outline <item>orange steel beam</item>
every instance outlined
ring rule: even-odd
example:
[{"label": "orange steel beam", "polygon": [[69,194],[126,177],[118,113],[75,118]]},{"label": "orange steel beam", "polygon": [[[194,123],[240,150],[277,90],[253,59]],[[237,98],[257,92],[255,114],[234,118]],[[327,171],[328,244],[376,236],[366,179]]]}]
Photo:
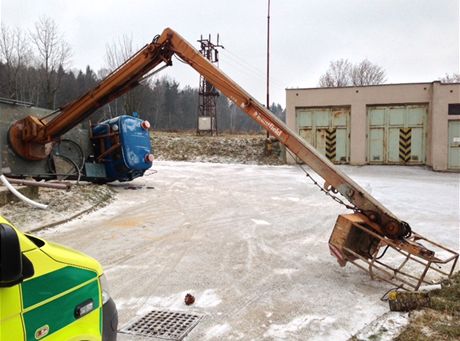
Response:
[{"label": "orange steel beam", "polygon": [[168,28],[163,31],[158,43],[169,42],[172,50],[182,59],[199,73],[203,75],[212,84],[250,116],[259,124],[273,135],[301,160],[310,167],[326,181],[326,187],[333,191],[335,189],[352,203],[372,221],[382,227],[384,234],[392,238],[399,238],[408,234],[408,227],[380,203],[355,182],[340,170],[329,160],[294,132],[284,123],[242,88],[200,54],[195,48],[177,33]]},{"label": "orange steel beam", "polygon": [[166,28],[159,37],[149,44],[145,46],[91,90],[78,99],[62,108],[61,113],[47,123],[30,116],[14,123],[9,133],[10,142],[16,153],[27,159],[37,160],[46,157],[50,152],[52,143],[58,140],[60,136],[89,116],[94,111],[138,85],[142,77],[162,62],[171,65],[171,58],[174,53],[204,77],[259,124],[268,131],[325,180],[325,188],[330,191],[337,191],[347,199],[355,206],[355,210],[364,214],[373,222],[380,226],[385,235],[394,239],[402,238],[410,234],[410,229],[409,225],[401,221],[355,182],[336,167],[313,147],[306,142],[242,88],[200,54],[191,44],[170,28]]}]

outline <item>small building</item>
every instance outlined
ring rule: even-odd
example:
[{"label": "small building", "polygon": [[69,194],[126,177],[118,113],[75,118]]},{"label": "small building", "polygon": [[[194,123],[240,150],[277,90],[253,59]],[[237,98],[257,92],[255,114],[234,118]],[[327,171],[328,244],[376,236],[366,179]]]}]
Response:
[{"label": "small building", "polygon": [[[367,86],[355,86],[335,88],[314,88],[286,89],[286,117],[287,125],[335,163],[357,165],[374,164],[429,165],[433,170],[446,171],[460,171],[460,83],[447,84],[435,81],[431,83],[390,84]],[[288,163],[294,163],[294,159],[288,155]]]}]

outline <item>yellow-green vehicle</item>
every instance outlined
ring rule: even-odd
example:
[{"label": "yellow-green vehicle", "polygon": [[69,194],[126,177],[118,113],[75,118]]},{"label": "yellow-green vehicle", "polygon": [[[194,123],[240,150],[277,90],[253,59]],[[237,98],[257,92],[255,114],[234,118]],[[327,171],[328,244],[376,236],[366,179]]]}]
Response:
[{"label": "yellow-green vehicle", "polygon": [[81,253],[21,232],[0,216],[0,341],[33,340],[91,340],[116,340],[116,335],[118,320],[116,306],[108,294],[106,282],[101,265],[94,259]]}]

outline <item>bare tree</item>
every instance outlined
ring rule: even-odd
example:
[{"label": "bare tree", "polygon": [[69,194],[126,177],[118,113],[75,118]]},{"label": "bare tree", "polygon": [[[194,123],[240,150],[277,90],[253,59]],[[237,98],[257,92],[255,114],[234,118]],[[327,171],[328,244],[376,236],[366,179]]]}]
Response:
[{"label": "bare tree", "polygon": [[456,73],[453,73],[450,75],[446,73],[444,77],[438,79],[443,83],[459,83],[460,81],[460,74]]},{"label": "bare tree", "polygon": [[357,64],[354,65],[346,59],[340,59],[331,62],[328,71],[320,77],[319,84],[320,87],[339,87],[355,85],[354,86],[372,85],[381,84],[386,81],[385,71],[379,66],[370,62],[370,61],[366,59]]},{"label": "bare tree", "polygon": [[352,67],[351,77],[352,85],[356,86],[373,85],[381,84],[385,82],[386,78],[385,71],[379,66],[370,62],[369,60],[365,59],[358,64],[357,64]]},{"label": "bare tree", "polygon": [[[106,54],[105,58],[108,69],[112,71],[122,64],[134,54],[133,41],[132,36],[123,35],[119,40],[110,44],[106,45]],[[109,111],[111,115],[115,116],[120,114],[119,109],[120,104],[123,107],[124,113],[129,114],[138,111],[144,93],[142,87],[137,87],[124,95],[118,100],[113,101],[109,106]]]},{"label": "bare tree", "polygon": [[340,87],[350,85],[351,79],[352,68],[352,64],[346,59],[341,59],[330,62],[329,69],[320,77],[319,84],[320,87]]},{"label": "bare tree", "polygon": [[110,71],[114,70],[132,56],[134,52],[132,36],[124,35],[117,41],[106,45],[106,55],[105,57],[107,66]]},{"label": "bare tree", "polygon": [[1,61],[5,64],[6,74],[6,82],[5,86],[7,90],[8,97],[15,98],[15,93],[14,89],[15,85],[15,82],[13,78],[14,74],[14,68],[16,63],[14,49],[15,44],[14,41],[14,37],[12,31],[6,26],[2,23],[0,33],[0,51]]},{"label": "bare tree", "polygon": [[[111,102],[99,109],[99,111],[101,114],[101,120],[105,120],[113,117],[116,116],[116,109],[118,109],[114,106],[116,105],[118,101],[116,100],[112,102]],[[105,78],[110,74],[111,70],[105,67],[99,69],[96,74],[96,77],[99,81]],[[115,112],[112,111],[115,110]]]},{"label": "bare tree", "polygon": [[18,28],[12,29],[2,24],[0,28],[0,59],[3,64],[4,62],[6,73],[6,82],[5,87],[9,98],[16,99],[21,99],[21,90],[24,85],[21,81],[25,78],[21,74],[30,61],[30,47],[24,33]]},{"label": "bare tree", "polygon": [[36,48],[38,55],[37,63],[41,71],[41,78],[40,82],[44,92],[46,104],[48,108],[54,108],[55,104],[55,95],[61,81],[63,75],[63,71],[68,65],[71,55],[71,50],[70,46],[59,32],[56,23],[50,18],[46,17],[42,17],[35,24],[35,30],[31,34],[32,40]]}]

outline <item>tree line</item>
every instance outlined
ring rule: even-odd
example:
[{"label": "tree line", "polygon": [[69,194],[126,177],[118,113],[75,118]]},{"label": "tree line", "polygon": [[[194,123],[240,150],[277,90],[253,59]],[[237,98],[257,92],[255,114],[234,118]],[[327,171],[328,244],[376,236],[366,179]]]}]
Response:
[{"label": "tree line", "polygon": [[[135,53],[131,38],[124,36],[118,41],[106,46],[106,67],[96,71],[89,66],[84,70],[74,70],[70,69],[71,48],[53,20],[47,17],[41,17],[35,24],[33,30],[27,32],[23,30],[2,25],[0,29],[0,97],[31,103],[32,105],[55,110],[78,98],[86,92],[94,87],[113,70]],[[198,110],[198,89],[187,86],[181,88],[177,81],[164,77],[157,79],[148,79],[133,90],[103,107],[90,117],[95,122],[124,114],[131,114],[136,111],[139,116],[150,121],[154,129],[171,131],[196,130]],[[260,131],[260,127],[223,95],[216,98],[218,130],[231,132],[252,131]],[[280,104],[273,103],[271,108],[279,118],[284,119],[284,110]]]},{"label": "tree line", "polygon": [[[96,86],[99,81],[136,52],[130,37],[124,36],[119,40],[106,46],[106,67],[96,71],[89,66],[84,70],[72,70],[70,66],[71,48],[53,20],[47,17],[40,17],[31,31],[5,26],[0,26],[0,97],[28,102],[34,105],[54,110],[76,99],[90,89]],[[139,113],[141,117],[148,119],[156,130],[196,130],[198,110],[198,89],[188,86],[182,87],[174,80],[166,78],[154,79],[149,78],[133,90],[97,111],[92,117],[93,122],[124,114]],[[319,87],[331,87],[372,85],[385,83],[386,77],[384,69],[366,59],[358,63],[354,64],[346,59],[340,59],[330,62],[329,68],[320,78]],[[218,96],[217,101],[217,118],[218,130],[235,132],[244,131],[259,131],[260,127],[224,96]],[[280,119],[285,120],[285,111],[280,104],[273,103],[270,108]],[[458,82],[460,78],[458,74],[447,75],[439,80],[443,82]]]}]

